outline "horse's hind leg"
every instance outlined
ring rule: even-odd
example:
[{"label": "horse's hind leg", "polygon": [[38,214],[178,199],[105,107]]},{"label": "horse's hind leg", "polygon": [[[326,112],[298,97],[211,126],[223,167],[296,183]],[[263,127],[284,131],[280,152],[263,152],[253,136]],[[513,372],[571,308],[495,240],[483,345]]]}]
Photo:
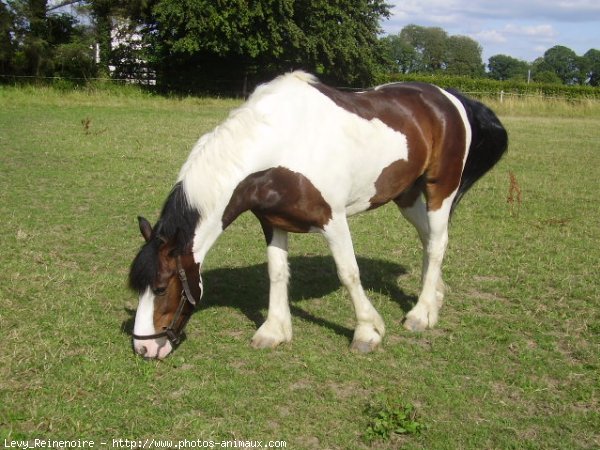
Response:
[{"label": "horse's hind leg", "polygon": [[350,233],[345,215],[339,215],[333,218],[326,227],[323,234],[327,240],[335,261],[339,278],[348,291],[351,297],[357,321],[351,348],[361,352],[368,352],[374,350],[381,342],[385,332],[384,322],[367,297],[361,284],[358,265],[356,260]]},{"label": "horse's hind leg", "polygon": [[412,204],[407,204],[406,199],[400,198],[396,201],[404,217],[416,228],[423,246],[422,290],[417,303],[413,309],[407,314],[404,327],[412,331],[422,331],[427,328],[431,328],[437,323],[439,310],[443,302],[444,288],[441,271],[441,267],[448,240],[448,223],[453,196],[446,199],[440,208],[434,211],[428,210],[425,202],[421,196],[417,196]]},{"label": "horse's hind leg", "polygon": [[288,283],[289,277],[288,254],[288,236],[287,232],[277,229],[264,230],[268,240],[267,254],[268,258],[268,270],[270,282],[269,301],[269,308],[266,320],[256,332],[252,339],[251,344],[254,348],[273,348],[283,342],[289,342],[292,338],[292,328],[291,317],[288,300]]}]

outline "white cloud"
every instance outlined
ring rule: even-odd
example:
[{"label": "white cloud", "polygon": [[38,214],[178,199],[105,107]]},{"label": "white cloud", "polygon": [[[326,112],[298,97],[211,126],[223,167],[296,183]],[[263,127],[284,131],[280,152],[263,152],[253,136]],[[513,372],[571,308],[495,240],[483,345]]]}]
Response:
[{"label": "white cloud", "polygon": [[568,13],[568,16],[573,15],[578,16],[583,20],[597,20],[600,16],[600,3],[596,0],[570,0],[568,1],[559,1],[553,2],[556,6],[556,10],[564,13]]},{"label": "white cloud", "polygon": [[540,40],[552,40],[556,38],[557,34],[553,26],[549,24],[531,25],[525,25],[507,24],[504,28],[504,33],[510,34],[514,36],[518,36],[534,38]]},{"label": "white cloud", "polygon": [[416,23],[415,21],[431,23],[446,23],[461,16],[460,11],[461,0],[428,0],[424,1],[414,0],[399,1],[387,2],[393,6],[392,11],[392,20],[408,20],[408,23]]},{"label": "white cloud", "polygon": [[507,42],[506,36],[501,32],[497,30],[483,30],[472,34],[471,37],[477,41],[484,44],[487,43],[493,43],[498,44]]}]

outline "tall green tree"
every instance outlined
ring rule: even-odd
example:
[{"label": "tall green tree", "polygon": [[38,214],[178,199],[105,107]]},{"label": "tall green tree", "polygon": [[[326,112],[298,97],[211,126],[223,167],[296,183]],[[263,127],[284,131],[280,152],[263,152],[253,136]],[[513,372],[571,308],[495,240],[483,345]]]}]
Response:
[{"label": "tall green tree", "polygon": [[14,38],[16,47],[14,63],[18,72],[29,75],[38,76],[42,76],[50,74],[52,69],[52,61],[48,36],[50,30],[47,19],[47,0],[13,0],[8,3],[15,15]]},{"label": "tall green tree", "polygon": [[176,83],[190,86],[204,77],[206,82],[229,79],[236,85],[248,74],[264,79],[284,70],[300,68],[318,72],[326,79],[343,84],[368,84],[373,77],[377,65],[383,58],[377,37],[380,19],[389,16],[389,6],[382,0],[339,0],[335,2],[319,0],[224,0],[217,2],[211,0],[154,0],[142,20],[146,28],[151,60],[155,63],[164,84]]},{"label": "tall green tree", "polygon": [[526,62],[507,55],[499,54],[490,57],[488,61],[488,76],[493,79],[500,80],[526,80],[529,68],[529,64]]},{"label": "tall green tree", "polygon": [[415,66],[417,72],[436,72],[445,68],[448,40],[448,35],[442,28],[434,27],[424,27],[410,24],[403,28],[400,33],[400,38],[409,44],[415,51],[416,57]]},{"label": "tall green tree", "polygon": [[482,48],[475,40],[465,36],[449,36],[443,29],[436,27],[426,27],[415,25],[406,25],[398,35],[385,37],[381,41],[392,70],[404,73],[414,72],[423,73],[434,73],[444,71],[450,74],[470,76],[484,76],[484,65],[481,58]]},{"label": "tall green tree", "polygon": [[4,2],[0,1],[0,75],[8,75],[13,72],[14,46],[12,36],[14,32],[14,24],[15,18],[13,13]]},{"label": "tall green tree", "polygon": [[407,73],[416,72],[418,69],[417,60],[418,62],[417,53],[414,47],[410,45],[407,41],[401,38],[400,35],[390,35],[382,38],[381,43],[384,49],[385,54],[387,58],[386,65],[386,70],[395,73]]},{"label": "tall green tree", "polygon": [[97,76],[97,65],[95,61],[95,44],[96,40],[93,31],[86,27],[76,27],[67,41],[56,46],[53,51],[53,57],[54,75],[72,79],[78,82],[92,78]]},{"label": "tall green tree", "polygon": [[[5,30],[8,26],[10,45],[9,52],[10,60],[3,63],[3,67],[15,75],[23,75],[39,77],[57,76],[80,77],[90,77],[94,71],[93,55],[90,49],[92,41],[84,38],[86,34],[85,26],[78,25],[76,18],[68,14],[56,12],[56,8],[49,8],[47,0],[7,0],[7,14],[1,11],[3,19],[7,15],[12,24],[5,25],[5,19],[0,20],[0,30]],[[5,49],[8,44],[4,41],[5,31],[0,31],[0,48]],[[6,51],[1,51],[3,56]]]},{"label": "tall green tree", "polygon": [[480,77],[484,75],[484,65],[482,61],[482,47],[474,40],[468,37],[456,35],[448,38],[446,45],[445,70],[448,74],[476,77]]},{"label": "tall green tree", "polygon": [[563,82],[557,74],[552,66],[542,57],[538,57],[533,62],[531,66],[533,80],[541,83],[560,84]]},{"label": "tall green tree", "polygon": [[543,58],[545,65],[557,75],[564,84],[582,84],[583,82],[580,69],[581,61],[574,51],[567,47],[558,45],[547,50],[544,54]]},{"label": "tall green tree", "polygon": [[583,56],[587,62],[587,82],[592,86],[600,86],[600,50],[594,49],[589,49]]},{"label": "tall green tree", "polygon": [[293,65],[306,64],[310,70],[320,70],[325,78],[337,83],[346,83],[350,85],[367,85],[371,83],[378,66],[383,60],[383,52],[377,36],[381,30],[380,25],[381,19],[389,17],[389,7],[384,0],[340,0],[333,2],[326,0],[298,0],[294,2],[293,21],[302,32],[299,47],[285,46],[292,51],[286,54],[289,61],[296,61]]}]

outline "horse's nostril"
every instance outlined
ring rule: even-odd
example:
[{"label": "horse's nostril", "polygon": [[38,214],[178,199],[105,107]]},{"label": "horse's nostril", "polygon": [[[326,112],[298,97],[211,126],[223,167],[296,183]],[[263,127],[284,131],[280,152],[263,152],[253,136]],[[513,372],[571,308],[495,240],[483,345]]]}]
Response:
[{"label": "horse's nostril", "polygon": [[142,346],[139,350],[139,354],[142,356],[146,355],[147,351],[147,350],[146,346]]}]

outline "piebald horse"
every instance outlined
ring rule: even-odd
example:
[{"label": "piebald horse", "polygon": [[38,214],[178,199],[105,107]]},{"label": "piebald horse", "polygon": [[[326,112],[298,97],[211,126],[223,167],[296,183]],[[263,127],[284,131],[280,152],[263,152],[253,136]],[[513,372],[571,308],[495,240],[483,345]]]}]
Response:
[{"label": "piebald horse", "polygon": [[508,145],[507,133],[494,113],[482,104],[455,92],[424,83],[391,83],[361,92],[342,92],[324,84],[306,72],[292,72],[258,87],[243,106],[232,112],[224,122],[198,140],[187,159],[154,227],[139,217],[140,230],[146,241],[134,260],[130,272],[130,286],[140,294],[133,332],[133,350],[146,358],[164,358],[172,351],[202,294],[201,263],[221,233],[242,213],[249,210],[259,219],[266,239],[270,288],[267,318],[251,339],[252,347],[269,348],[292,340],[292,323],[288,301],[288,232],[315,232],[323,235],[333,255],[339,278],[349,293],[357,320],[351,348],[365,353],[380,346],[385,330],[384,321],[370,302],[362,286],[347,219],[351,215],[379,207],[393,200],[403,215],[417,229],[423,248],[422,288],[416,306],[406,315],[404,327],[417,332],[435,326],[444,293],[440,266],[447,246],[449,217],[464,193],[501,158]]}]

